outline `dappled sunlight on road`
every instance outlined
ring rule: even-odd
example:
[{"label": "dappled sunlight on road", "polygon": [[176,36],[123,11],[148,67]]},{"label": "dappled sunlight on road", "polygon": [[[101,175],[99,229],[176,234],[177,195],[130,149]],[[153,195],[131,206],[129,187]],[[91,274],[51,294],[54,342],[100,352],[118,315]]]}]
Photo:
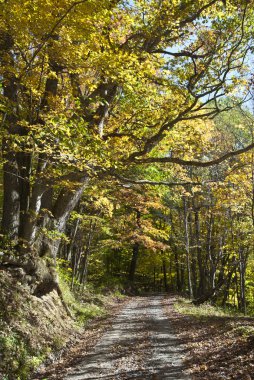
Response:
[{"label": "dappled sunlight on road", "polygon": [[162,302],[163,296],[151,296],[149,297],[138,297],[131,300],[114,322],[110,330],[104,334],[94,348],[82,361],[69,371],[66,380],[99,379],[165,379],[183,380],[187,378],[183,371],[183,367],[182,358],[184,354],[184,349],[179,341],[173,333],[168,319],[163,310]]}]

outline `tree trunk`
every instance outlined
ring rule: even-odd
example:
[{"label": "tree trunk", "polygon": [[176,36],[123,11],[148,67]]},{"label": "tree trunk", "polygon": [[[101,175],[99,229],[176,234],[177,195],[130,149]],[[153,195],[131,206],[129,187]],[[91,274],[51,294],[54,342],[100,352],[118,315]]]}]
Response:
[{"label": "tree trunk", "polygon": [[[129,274],[128,278],[130,283],[132,287],[134,283],[136,269],[139,251],[140,246],[138,242],[135,242],[133,246],[131,263],[130,264]],[[140,222],[141,214],[139,210],[136,210],[136,225],[138,230],[142,229],[141,228]]]},{"label": "tree trunk", "polygon": [[91,220],[90,224],[89,231],[86,244],[85,251],[83,257],[82,261],[81,259],[80,278],[80,283],[84,285],[85,284],[87,280],[88,270],[88,261],[90,254],[92,241],[93,237],[93,233],[96,227],[96,222],[93,223]]},{"label": "tree trunk", "polygon": [[191,274],[192,282],[193,296],[196,297],[197,295],[197,287],[198,289],[197,280],[197,260],[196,253],[194,248],[195,244],[195,240],[194,242],[195,237],[193,232],[192,223],[192,214],[190,211],[188,219],[189,233],[190,248],[191,262]]},{"label": "tree trunk", "polygon": [[211,214],[209,220],[208,230],[207,235],[207,260],[209,264],[210,268],[209,269],[209,285],[212,290],[215,286],[215,278],[216,268],[215,261],[213,256],[212,243],[213,231],[213,227],[214,219],[212,213]]},{"label": "tree trunk", "polygon": [[[11,112],[5,115],[3,119],[3,124],[8,134],[3,138],[2,149],[4,162],[3,167],[3,205],[2,228],[2,233],[12,239],[17,239],[19,230],[20,208],[19,170],[17,160],[17,156],[12,147],[12,138],[15,134],[19,134],[19,128],[17,125],[17,98],[18,88],[16,79],[10,69],[10,72],[4,72],[3,89],[3,95],[11,108],[13,108]],[[2,36],[6,43],[3,46],[3,51],[0,52],[0,59],[2,60],[3,68],[6,63],[8,68],[14,65],[14,59],[12,51],[14,40],[7,34]]]},{"label": "tree trunk", "polygon": [[65,232],[66,225],[69,218],[70,214],[74,209],[79,201],[88,182],[90,178],[86,177],[80,185],[75,190],[63,189],[60,193],[53,207],[53,218],[49,219],[49,223],[48,228],[53,232],[55,231],[59,237],[54,238],[50,238],[46,236],[40,241],[38,246],[39,254],[41,257],[46,255],[54,259],[55,259],[60,245],[61,239],[61,234]]},{"label": "tree trunk", "polygon": [[76,237],[80,222],[80,220],[78,217],[75,221],[73,229],[71,236],[71,239],[69,244],[67,248],[67,253],[66,258],[69,262],[71,259],[73,248],[75,241]]},{"label": "tree trunk", "polygon": [[196,245],[197,257],[199,273],[199,278],[198,295],[200,296],[205,293],[205,279],[204,266],[202,258],[202,251],[200,237],[200,226],[199,215],[198,210],[195,210],[195,225]]},{"label": "tree trunk", "polygon": [[191,262],[190,253],[189,234],[188,217],[189,213],[188,208],[187,201],[186,197],[183,198],[184,208],[184,219],[185,239],[185,244],[186,254],[187,270],[188,282],[188,286],[189,298],[193,298],[192,278],[191,277]]},{"label": "tree trunk", "polygon": [[2,227],[2,233],[7,236],[11,239],[17,239],[18,235],[19,227],[20,203],[19,185],[18,176],[18,169],[17,164],[14,153],[8,152],[10,153],[4,154],[4,158],[6,161],[3,165],[3,204]]},{"label": "tree trunk", "polygon": [[176,248],[174,253],[175,259],[175,265],[176,275],[176,279],[177,291],[180,292],[182,291],[182,285],[180,275],[180,271],[178,255],[177,249]]},{"label": "tree trunk", "polygon": [[139,243],[135,242],[133,246],[132,257],[130,265],[129,274],[129,280],[132,285],[134,282],[136,269],[138,256],[139,250]]},{"label": "tree trunk", "polygon": [[164,258],[163,258],[162,262],[163,272],[163,279],[165,292],[168,292],[168,286],[167,277],[166,262]]},{"label": "tree trunk", "polygon": [[244,256],[244,251],[243,247],[239,247],[239,266],[240,282],[240,286],[239,309],[242,313],[246,314],[246,308],[245,281],[246,263],[246,259]]}]

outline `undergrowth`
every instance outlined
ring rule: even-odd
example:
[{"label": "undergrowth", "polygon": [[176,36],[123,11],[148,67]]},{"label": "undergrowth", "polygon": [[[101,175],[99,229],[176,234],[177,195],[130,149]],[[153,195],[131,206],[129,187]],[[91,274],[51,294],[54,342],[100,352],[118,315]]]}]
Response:
[{"label": "undergrowth", "polygon": [[94,317],[103,316],[106,314],[105,309],[105,303],[106,301],[103,296],[99,294],[95,294],[93,290],[85,288],[81,291],[72,292],[68,283],[68,280],[60,273],[60,286],[63,293],[63,297],[65,302],[70,309],[75,318],[77,325],[82,327],[87,324],[88,321]]},{"label": "undergrowth", "polygon": [[200,318],[205,317],[234,317],[241,316],[243,315],[238,312],[237,313],[234,309],[228,308],[224,308],[212,305],[208,302],[198,306],[194,305],[189,299],[179,297],[174,304],[174,308],[178,313],[186,315],[190,315],[194,317]]},{"label": "undergrowth", "polygon": [[46,357],[51,351],[47,346],[43,348],[40,353],[33,351],[29,345],[17,331],[10,331],[8,335],[0,334],[0,349],[2,362],[1,365],[5,367],[3,368],[4,372],[2,380],[27,380],[30,373],[41,364]]},{"label": "undergrowth", "polygon": [[[29,292],[23,288],[21,283],[14,284],[11,276],[7,275],[1,279],[2,289],[2,299],[0,298],[2,305],[0,312],[0,380],[28,380],[30,376],[48,356],[62,349],[71,337],[72,333],[86,326],[88,321],[96,317],[107,316],[106,307],[113,302],[115,294],[105,296],[97,293],[90,287],[85,287],[78,291],[77,286],[74,292],[70,290],[70,275],[62,270],[59,270],[59,282],[64,302],[70,310],[73,317],[73,321],[65,313],[63,306],[57,294],[46,301],[38,300],[31,296]],[[8,294],[11,299],[6,299]]]}]

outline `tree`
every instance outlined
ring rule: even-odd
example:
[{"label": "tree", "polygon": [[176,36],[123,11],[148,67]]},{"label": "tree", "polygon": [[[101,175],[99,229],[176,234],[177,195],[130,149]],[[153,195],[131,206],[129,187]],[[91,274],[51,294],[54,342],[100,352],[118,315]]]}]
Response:
[{"label": "tree", "polygon": [[[61,1],[50,0],[43,4],[39,1],[27,1],[23,4],[16,0],[2,1],[0,7],[1,111],[2,137],[3,197],[2,230],[5,254],[3,267],[21,266],[36,279],[30,287],[35,294],[43,294],[57,284],[51,264],[43,271],[39,270],[41,258],[47,256],[55,258],[70,215],[80,200],[84,190],[93,178],[102,181],[111,177],[119,178],[123,173],[130,174],[135,166],[159,162],[167,162],[199,166],[208,166],[209,162],[198,162],[179,158],[173,153],[160,155],[160,150],[166,152],[168,133],[188,121],[209,118],[230,107],[221,107],[217,100],[239,85],[243,89],[241,75],[244,61],[249,50],[248,42],[251,37],[248,27],[252,21],[251,2],[239,1],[228,2],[226,9],[223,2],[217,0],[205,1],[144,2],[139,0],[129,3],[125,1],[109,0],[102,3],[97,0]],[[236,154],[235,152],[223,156],[215,163]],[[13,246],[15,254],[10,255],[9,246]],[[244,151],[254,146],[250,144]]]}]

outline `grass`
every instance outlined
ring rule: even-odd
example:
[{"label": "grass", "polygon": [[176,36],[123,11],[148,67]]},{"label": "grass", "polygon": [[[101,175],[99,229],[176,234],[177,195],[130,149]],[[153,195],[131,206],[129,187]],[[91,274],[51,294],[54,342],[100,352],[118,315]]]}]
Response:
[{"label": "grass", "polygon": [[65,279],[60,276],[60,285],[63,295],[64,300],[67,305],[70,309],[76,320],[77,326],[84,327],[90,319],[100,316],[104,316],[106,313],[104,303],[105,305],[105,301],[102,295],[96,294],[96,295],[92,292],[87,290],[82,294],[74,295]]},{"label": "grass", "polygon": [[179,297],[176,301],[174,305],[174,309],[179,313],[184,315],[188,315],[199,318],[206,317],[236,317],[242,316],[244,315],[240,313],[228,308],[223,308],[209,304],[210,303],[205,303],[199,306],[195,306],[189,299]]},{"label": "grass", "polygon": [[245,325],[242,325],[238,326],[233,330],[241,336],[243,336],[245,338],[254,337],[254,328],[253,326]]}]

